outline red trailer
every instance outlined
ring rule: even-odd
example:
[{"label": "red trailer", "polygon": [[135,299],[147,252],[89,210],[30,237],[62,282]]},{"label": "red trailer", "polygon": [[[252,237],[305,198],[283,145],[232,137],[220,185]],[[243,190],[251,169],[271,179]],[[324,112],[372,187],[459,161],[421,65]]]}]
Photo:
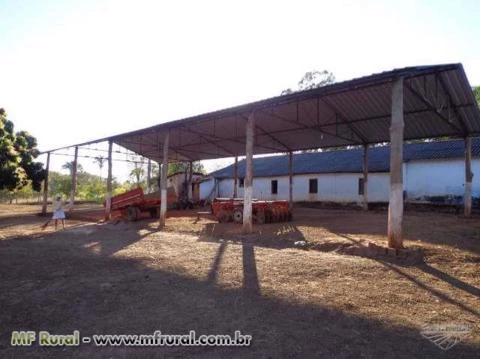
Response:
[{"label": "red trailer", "polygon": [[[158,218],[160,209],[159,208],[161,200],[160,199],[160,193],[156,192],[148,194],[144,194],[143,189],[139,187],[137,188],[112,197],[111,206],[112,211],[115,210],[120,210],[123,216],[124,216],[130,221],[136,221],[140,216],[142,212],[149,212],[152,218]],[[167,204],[176,203],[176,195],[169,189],[167,192]]]},{"label": "red trailer", "polygon": [[[252,209],[253,219],[255,223],[259,224],[288,221],[291,221],[293,216],[288,201],[261,201],[254,199],[252,202]],[[243,223],[243,198],[216,198],[212,201],[211,210],[213,215],[217,218],[219,222],[227,222],[232,221],[236,223]]]}]

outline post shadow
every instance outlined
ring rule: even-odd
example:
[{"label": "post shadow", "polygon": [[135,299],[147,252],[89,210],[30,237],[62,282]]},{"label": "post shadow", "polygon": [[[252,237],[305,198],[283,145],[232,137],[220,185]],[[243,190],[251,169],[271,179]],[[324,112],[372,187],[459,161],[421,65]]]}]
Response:
[{"label": "post shadow", "polygon": [[[0,243],[0,265],[3,275],[1,286],[4,294],[0,314],[2,325],[0,336],[0,357],[58,356],[87,357],[107,356],[112,357],[193,357],[210,358],[239,357],[280,358],[339,357],[398,358],[402,357],[421,358],[441,357],[444,353],[425,339],[411,326],[372,317],[364,313],[353,313],[330,307],[327,303],[309,304],[289,301],[275,296],[247,296],[242,288],[214,288],[204,281],[163,267],[149,266],[139,258],[107,257],[87,250],[84,245],[98,239],[82,237],[69,239],[59,237],[53,233],[47,233],[41,241],[11,239]],[[48,330],[54,333],[68,333],[77,328],[84,335],[95,333],[151,333],[158,328],[164,333],[183,334],[192,329],[202,334],[217,333],[233,334],[234,329],[253,336],[251,347],[203,347],[97,348],[83,345],[78,348],[46,348],[39,354],[38,347],[15,348],[9,345],[11,331],[24,327],[31,330]],[[478,343],[458,343],[451,353],[456,357],[478,357]],[[244,269],[255,263],[254,246],[244,244]],[[251,281],[258,276],[255,265],[247,277]],[[236,300],[245,296],[253,300]]]},{"label": "post shadow", "polygon": [[213,284],[217,281],[218,273],[221,261],[224,253],[227,246],[227,242],[225,241],[221,242],[217,249],[217,251],[209,272],[207,276],[207,282]]},{"label": "post shadow", "polygon": [[[442,292],[423,283],[411,275],[401,270],[401,269],[394,265],[378,258],[369,258],[376,261],[384,266],[409,280],[413,283],[436,296],[440,299],[457,306],[462,309],[477,317],[480,317],[480,312],[477,310],[462,303]],[[414,267],[445,281],[450,284],[471,294],[478,297],[480,293],[480,289],[451,276],[432,267],[427,264],[421,264]],[[353,242],[361,245],[361,242],[344,234],[337,233],[337,235]]]},{"label": "post shadow", "polygon": [[465,282],[433,267],[426,263],[419,265],[416,267],[429,274],[438,278],[439,279],[444,281],[457,288],[467,292],[479,298],[480,300],[480,288],[476,287]]},{"label": "post shadow", "polygon": [[254,296],[260,296],[260,289],[257,270],[255,256],[255,247],[251,244],[244,243],[242,246],[243,270],[243,286],[245,293]]}]

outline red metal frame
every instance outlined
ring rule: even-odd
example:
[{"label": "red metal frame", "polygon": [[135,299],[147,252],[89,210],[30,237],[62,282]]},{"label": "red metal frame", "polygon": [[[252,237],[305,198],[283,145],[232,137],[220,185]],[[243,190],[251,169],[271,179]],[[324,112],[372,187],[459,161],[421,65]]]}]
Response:
[{"label": "red metal frame", "polygon": [[[288,221],[292,220],[292,213],[290,209],[288,201],[261,201],[254,199],[252,203],[252,213],[255,222],[260,224],[274,222]],[[234,212],[239,209],[243,208],[243,198],[216,198],[212,201],[211,210],[213,215],[221,222],[225,222],[232,221]]]}]

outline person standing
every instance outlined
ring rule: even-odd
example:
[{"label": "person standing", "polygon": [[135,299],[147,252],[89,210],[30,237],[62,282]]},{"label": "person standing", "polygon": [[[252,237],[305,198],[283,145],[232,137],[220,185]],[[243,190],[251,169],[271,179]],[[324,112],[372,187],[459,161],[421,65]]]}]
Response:
[{"label": "person standing", "polygon": [[47,221],[43,226],[42,224],[42,229],[45,229],[50,222],[53,219],[55,222],[55,230],[57,230],[58,225],[58,221],[61,220],[62,226],[64,230],[65,228],[64,222],[65,218],[65,214],[63,210],[63,204],[62,199],[60,195],[57,195],[54,201],[53,202],[53,215],[51,219]]}]

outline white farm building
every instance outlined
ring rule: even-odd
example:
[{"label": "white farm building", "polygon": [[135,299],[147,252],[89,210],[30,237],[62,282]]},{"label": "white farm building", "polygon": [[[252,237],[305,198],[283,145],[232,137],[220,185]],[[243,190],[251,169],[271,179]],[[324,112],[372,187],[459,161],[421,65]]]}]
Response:
[{"label": "white farm building", "polygon": [[[448,140],[442,141],[404,144],[403,180],[405,200],[463,201],[465,178],[464,140]],[[297,153],[293,155],[293,177],[292,200],[297,201],[353,203],[361,203],[363,195],[362,149],[348,149],[323,152]],[[253,196],[258,199],[271,200],[289,200],[289,184],[288,154],[269,157],[253,158]],[[368,203],[388,202],[390,181],[389,172],[390,146],[380,146],[368,148]],[[212,197],[234,197],[234,179],[235,167],[232,165],[212,173],[200,185],[200,199]],[[474,138],[472,142],[472,172],[476,174],[480,173],[480,138]],[[245,161],[238,161],[237,197],[243,197],[243,179],[245,175]],[[472,195],[480,198],[480,176],[473,176]]]}]

